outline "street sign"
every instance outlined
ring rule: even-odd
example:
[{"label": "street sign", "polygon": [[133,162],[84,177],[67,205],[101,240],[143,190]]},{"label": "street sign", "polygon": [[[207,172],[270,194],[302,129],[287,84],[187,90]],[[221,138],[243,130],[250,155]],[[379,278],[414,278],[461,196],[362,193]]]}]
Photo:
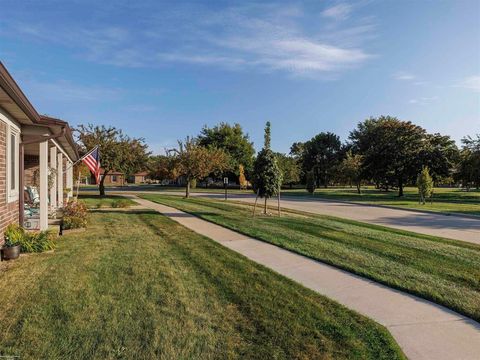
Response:
[{"label": "street sign", "polygon": [[223,181],[224,179],[224,184],[227,185],[228,183],[228,177],[224,177]]}]

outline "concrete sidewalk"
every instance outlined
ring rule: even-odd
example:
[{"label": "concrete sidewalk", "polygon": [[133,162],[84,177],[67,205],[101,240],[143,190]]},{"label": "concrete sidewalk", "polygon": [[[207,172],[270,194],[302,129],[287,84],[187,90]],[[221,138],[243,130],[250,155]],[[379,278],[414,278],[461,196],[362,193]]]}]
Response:
[{"label": "concrete sidewalk", "polygon": [[210,238],[258,263],[268,267],[279,273],[296,281],[309,288],[369,317],[388,328],[409,359],[480,359],[480,324],[443,307],[422,299],[387,287],[374,282],[269,244],[243,235],[201,219],[173,208],[138,198],[133,195],[127,195],[142,205],[166,215],[184,226],[200,234]]}]

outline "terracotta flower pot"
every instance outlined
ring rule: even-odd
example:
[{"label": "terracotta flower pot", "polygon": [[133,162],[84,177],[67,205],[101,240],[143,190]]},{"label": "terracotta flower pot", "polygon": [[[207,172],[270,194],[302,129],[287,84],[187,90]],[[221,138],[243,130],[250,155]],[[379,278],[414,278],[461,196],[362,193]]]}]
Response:
[{"label": "terracotta flower pot", "polygon": [[5,247],[2,249],[3,253],[3,259],[7,260],[11,260],[19,258],[21,247],[20,245],[15,245],[17,246],[9,247]]}]

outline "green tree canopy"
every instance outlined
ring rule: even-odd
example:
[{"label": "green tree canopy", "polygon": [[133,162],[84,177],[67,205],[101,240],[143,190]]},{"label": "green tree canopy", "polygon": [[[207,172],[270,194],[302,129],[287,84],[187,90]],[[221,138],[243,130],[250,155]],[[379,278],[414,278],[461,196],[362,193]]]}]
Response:
[{"label": "green tree canopy", "polygon": [[176,167],[176,160],[175,156],[165,155],[156,155],[150,157],[148,167],[151,178],[162,181],[163,180],[172,180],[178,178],[178,171]]},{"label": "green tree canopy", "polygon": [[294,158],[281,153],[276,153],[277,163],[279,168],[282,175],[282,183],[291,186],[296,183],[300,182],[300,176],[301,172],[300,167],[297,160]]},{"label": "green tree canopy", "polygon": [[456,176],[457,180],[461,181],[463,186],[468,189],[472,186],[475,186],[477,189],[480,188],[480,134],[477,134],[476,137],[472,137],[468,136],[462,139],[462,148]]},{"label": "green tree canopy", "polygon": [[346,152],[346,156],[338,165],[336,169],[336,178],[341,182],[352,184],[352,183],[356,185],[357,191],[360,195],[361,191],[360,187],[362,178],[362,163],[363,157],[358,154],[353,154],[351,150]]},{"label": "green tree canopy", "polygon": [[419,193],[420,198],[420,202],[425,205],[426,199],[431,198],[433,191],[433,189],[434,185],[432,177],[430,175],[429,168],[425,166],[424,166],[421,171],[417,178],[417,185]]},{"label": "green tree canopy", "polygon": [[267,122],[265,127],[264,146],[258,154],[254,164],[254,169],[252,178],[253,182],[253,187],[258,196],[265,199],[265,205],[264,212],[266,213],[266,200],[274,195],[278,194],[282,180],[280,170],[278,166],[276,157],[274,153],[270,148],[271,138],[270,122]]},{"label": "green tree canopy", "polygon": [[198,137],[199,146],[209,147],[213,147],[224,150],[230,157],[230,166],[231,172],[229,177],[233,177],[237,180],[239,168],[239,165],[243,165],[244,169],[248,176],[252,171],[255,151],[252,143],[249,139],[249,135],[244,133],[242,127],[237,123],[232,126],[227,123],[222,122],[212,128],[204,127]]},{"label": "green tree canopy", "polygon": [[123,134],[122,130],[116,128],[111,126],[110,127],[89,124],[87,125],[80,125],[76,130],[78,141],[84,152],[88,151],[98,146],[100,154],[100,162],[101,166],[104,170],[104,176],[100,179],[99,190],[101,196],[105,196],[105,186],[104,188],[105,175],[112,171],[120,171],[126,174],[137,172],[146,168],[148,157],[147,146],[142,138],[131,138]]},{"label": "green tree canopy", "polygon": [[185,176],[187,182],[186,191],[186,197],[188,198],[192,180],[196,179],[200,180],[212,173],[220,173],[224,171],[230,170],[230,166],[231,162],[229,156],[224,150],[213,147],[209,147],[201,146],[197,139],[188,138],[184,141],[178,141],[179,147],[176,151],[176,155],[175,159],[177,172],[181,176]]},{"label": "green tree canopy", "polygon": [[362,176],[367,179],[371,179],[376,183],[386,188],[394,186],[398,187],[399,196],[403,196],[403,187],[408,180],[412,182],[421,167],[419,163],[420,153],[424,145],[426,137],[426,131],[422,128],[409,122],[399,120],[393,117],[387,116],[381,116],[378,118],[371,118],[359,123],[356,129],[351,132],[349,138],[352,143],[352,148],[354,152],[363,155]]},{"label": "green tree canopy", "polygon": [[300,148],[296,149],[301,151],[302,156],[301,155],[302,170],[306,173],[313,170],[317,184],[323,184],[326,188],[334,174],[334,169],[340,160],[342,155],[342,145],[339,137],[331,132],[322,132],[303,144],[303,152]]}]

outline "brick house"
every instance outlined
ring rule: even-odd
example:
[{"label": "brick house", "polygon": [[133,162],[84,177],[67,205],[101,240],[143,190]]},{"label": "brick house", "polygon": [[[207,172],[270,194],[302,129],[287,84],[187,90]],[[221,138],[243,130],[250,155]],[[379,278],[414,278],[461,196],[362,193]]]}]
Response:
[{"label": "brick house", "polygon": [[[104,169],[100,169],[100,174],[102,178],[105,177],[104,185],[124,185],[125,181],[125,177],[123,173],[121,172],[115,171],[111,171],[107,173],[107,175],[104,174]],[[94,183],[94,179],[92,179],[92,183]]]},{"label": "brick house", "polygon": [[145,171],[141,171],[141,172],[136,173],[128,177],[127,182],[133,184],[139,184],[146,183],[147,179],[148,181],[149,172]]},{"label": "brick house", "polygon": [[[46,116],[39,115],[3,64],[0,61],[0,243],[3,242],[3,231],[10,223],[15,222],[25,224],[26,213],[28,206],[26,202],[27,188],[35,188],[38,196],[37,201],[38,208],[35,214],[35,219],[39,229],[43,230],[48,228],[48,215],[52,210],[63,206],[64,202],[73,195],[73,170],[71,165],[78,159],[77,148],[73,139],[71,130],[67,122]],[[49,178],[53,180],[53,184],[49,189]]]}]

